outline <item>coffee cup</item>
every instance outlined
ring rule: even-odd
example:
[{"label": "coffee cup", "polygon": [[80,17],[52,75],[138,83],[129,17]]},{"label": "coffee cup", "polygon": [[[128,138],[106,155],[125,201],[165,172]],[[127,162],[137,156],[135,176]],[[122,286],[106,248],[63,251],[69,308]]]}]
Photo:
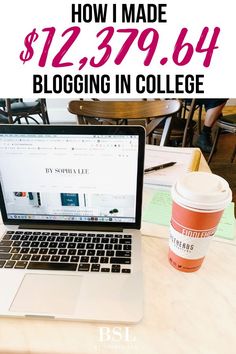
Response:
[{"label": "coffee cup", "polygon": [[232,199],[232,193],[226,180],[219,176],[208,172],[189,172],[181,177],[173,186],[171,190],[172,200],[172,211],[169,241],[169,252],[168,256],[170,264],[175,268],[184,272],[193,272],[198,270],[201,266],[207,252],[210,241],[214,235],[224,210],[228,206]]}]

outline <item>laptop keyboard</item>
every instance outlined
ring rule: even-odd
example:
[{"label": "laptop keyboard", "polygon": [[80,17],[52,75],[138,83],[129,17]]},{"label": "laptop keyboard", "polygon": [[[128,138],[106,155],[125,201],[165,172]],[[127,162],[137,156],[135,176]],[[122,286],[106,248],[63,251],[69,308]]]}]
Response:
[{"label": "laptop keyboard", "polygon": [[7,231],[0,243],[0,268],[30,269],[39,270],[53,270],[95,272],[130,273],[131,269],[132,239],[132,234],[113,233],[57,232],[22,231]]}]

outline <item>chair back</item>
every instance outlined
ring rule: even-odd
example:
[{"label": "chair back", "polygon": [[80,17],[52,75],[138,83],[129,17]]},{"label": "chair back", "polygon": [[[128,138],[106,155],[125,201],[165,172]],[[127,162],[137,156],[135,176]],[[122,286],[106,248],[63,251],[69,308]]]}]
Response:
[{"label": "chair back", "polygon": [[236,113],[232,113],[234,114],[230,114],[220,117],[217,122],[217,125],[221,128],[231,133],[235,134],[236,132]]},{"label": "chair back", "polygon": [[7,114],[6,116],[5,112],[0,109],[0,124],[9,124],[9,120]]},{"label": "chair back", "polygon": [[[193,119],[196,108],[196,100],[192,99],[186,115],[182,117],[183,109],[180,110],[177,115],[174,116],[171,123],[171,131],[169,139],[172,146],[180,146],[184,147],[188,146],[192,146],[192,142],[194,134],[195,129],[197,125],[196,121]],[[155,129],[152,134],[153,141],[158,143],[162,137],[164,128],[165,128],[162,121]]]},{"label": "chair back", "polygon": [[17,123],[21,124],[22,122],[28,124],[31,122],[39,124],[41,123],[46,124],[50,124],[48,114],[47,112],[46,99],[39,99],[35,101],[25,101],[21,98],[15,99],[17,98],[11,99],[8,98],[4,99],[0,99],[0,107],[2,107],[2,111],[4,111],[8,118],[8,123],[12,124]]},{"label": "chair back", "polygon": [[69,102],[68,107],[69,112],[76,115],[79,124],[133,124],[135,123],[142,124],[142,120],[146,130],[146,136],[149,137],[155,128],[164,120],[166,120],[164,136],[161,145],[166,145],[171,128],[171,118],[181,110],[181,104],[179,100],[166,100],[144,101],[96,101],[74,100]]},{"label": "chair back", "polygon": [[[191,128],[191,123],[192,125],[194,113],[196,109],[196,99],[192,99],[188,112],[186,120],[186,123],[184,129],[183,136],[182,147],[186,147],[187,145],[188,136],[190,128]],[[194,124],[192,128],[194,129],[196,124]]]},{"label": "chair back", "polygon": [[[235,135],[236,133],[236,113],[232,113],[234,114],[229,114],[221,117],[217,120],[216,125],[217,126],[212,148],[208,158],[208,165],[211,162],[213,155],[216,151],[217,146],[219,137],[222,130],[226,131]],[[234,146],[233,152],[231,156],[230,160],[231,164],[234,160],[236,155],[236,143]]]}]

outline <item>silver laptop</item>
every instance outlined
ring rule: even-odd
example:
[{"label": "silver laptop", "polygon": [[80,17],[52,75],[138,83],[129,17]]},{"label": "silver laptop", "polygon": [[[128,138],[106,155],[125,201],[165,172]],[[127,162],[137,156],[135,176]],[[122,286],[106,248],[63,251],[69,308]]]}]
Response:
[{"label": "silver laptop", "polygon": [[0,201],[3,224],[0,229],[2,233],[0,244],[0,316],[33,317],[74,320],[107,321],[137,323],[142,317],[143,298],[140,233],[145,133],[143,127],[127,126],[48,126],[0,125]]}]

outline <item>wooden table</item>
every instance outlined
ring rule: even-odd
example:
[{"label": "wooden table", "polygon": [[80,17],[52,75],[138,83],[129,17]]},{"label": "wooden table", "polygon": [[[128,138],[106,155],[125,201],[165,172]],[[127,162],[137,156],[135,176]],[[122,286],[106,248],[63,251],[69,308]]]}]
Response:
[{"label": "wooden table", "polygon": [[171,131],[172,119],[181,109],[181,101],[173,99],[171,100],[156,100],[152,101],[148,100],[131,101],[129,100],[121,101],[117,100],[113,101],[102,101],[98,100],[94,101],[89,100],[73,100],[69,102],[68,107],[69,112],[76,115],[79,124],[116,124],[125,124],[132,123],[145,125],[147,141],[151,144],[151,135],[158,125],[163,122],[164,126],[161,138],[160,145],[167,145]]},{"label": "wooden table", "polygon": [[[168,245],[168,229],[163,227],[156,237],[143,236],[142,240],[143,252],[144,294],[144,318],[138,325],[123,325],[117,324],[72,322],[29,319],[0,319],[0,353],[4,353],[71,354],[93,354],[119,353],[124,354],[142,353],[153,354],[234,354],[236,349],[236,242],[220,242],[218,238],[212,241],[206,258],[201,269],[195,273],[183,273],[176,270],[169,265],[167,257]],[[201,169],[208,169],[203,159]]]}]

